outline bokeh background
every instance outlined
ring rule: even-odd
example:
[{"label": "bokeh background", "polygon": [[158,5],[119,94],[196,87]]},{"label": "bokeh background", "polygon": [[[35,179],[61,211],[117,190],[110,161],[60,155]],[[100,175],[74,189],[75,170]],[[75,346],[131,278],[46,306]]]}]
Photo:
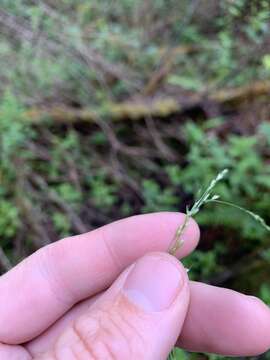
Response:
[{"label": "bokeh background", "polygon": [[[0,265],[2,273],[35,250],[62,237],[87,231],[117,219],[139,213],[168,210],[185,211],[186,206],[192,203],[198,192],[223,168],[231,169],[227,178],[216,190],[224,200],[231,201],[257,213],[270,223],[270,9],[270,1],[227,0],[221,1],[207,0],[103,0],[1,0],[0,8]],[[258,296],[270,305],[270,236],[259,224],[243,213],[223,206],[211,205],[203,209],[196,218],[202,229],[202,239],[197,251],[186,260],[191,278],[220,286],[224,286]],[[177,359],[220,359],[216,355],[179,353],[175,355]],[[259,359],[270,359],[270,354],[265,354]]]}]

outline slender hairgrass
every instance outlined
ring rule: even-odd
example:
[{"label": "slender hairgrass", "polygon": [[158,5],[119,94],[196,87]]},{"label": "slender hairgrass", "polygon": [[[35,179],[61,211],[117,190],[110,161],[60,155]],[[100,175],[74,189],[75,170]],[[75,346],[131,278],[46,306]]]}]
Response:
[{"label": "slender hairgrass", "polygon": [[183,242],[182,236],[188,224],[190,218],[196,215],[200,210],[202,206],[211,203],[216,203],[222,205],[229,206],[237,209],[247,214],[252,217],[255,221],[259,222],[264,229],[270,232],[270,226],[268,226],[263,218],[251,211],[230,202],[224,201],[219,199],[219,195],[213,194],[213,190],[218,182],[224,179],[228,172],[228,169],[223,169],[216,177],[216,178],[211,181],[209,185],[199,198],[195,201],[193,205],[190,209],[187,206],[186,211],[186,215],[183,223],[177,229],[174,236],[173,243],[169,250],[169,254],[175,255],[178,249],[182,246]]}]

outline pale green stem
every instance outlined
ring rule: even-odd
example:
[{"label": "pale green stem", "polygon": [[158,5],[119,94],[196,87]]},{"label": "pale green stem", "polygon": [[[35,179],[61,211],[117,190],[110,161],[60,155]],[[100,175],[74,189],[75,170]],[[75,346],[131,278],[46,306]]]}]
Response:
[{"label": "pale green stem", "polygon": [[233,207],[239,210],[248,214],[255,220],[259,222],[266,230],[270,232],[270,226],[266,224],[265,220],[263,218],[249,210],[246,209],[238,205],[225,201],[219,200],[215,200],[211,199],[206,201],[208,203],[213,202]]}]

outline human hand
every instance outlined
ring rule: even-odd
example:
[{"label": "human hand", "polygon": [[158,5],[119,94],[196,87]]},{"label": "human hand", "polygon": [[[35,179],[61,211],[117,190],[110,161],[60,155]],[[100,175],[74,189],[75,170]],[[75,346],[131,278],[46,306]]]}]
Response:
[{"label": "human hand", "polygon": [[[171,256],[163,253],[168,249],[176,228],[185,217],[176,213],[157,213],[128,218],[103,227],[89,233],[64,239],[41,249],[0,278],[0,351],[0,360],[16,360],[43,359],[49,360],[120,359],[164,360],[175,343],[182,347],[190,350],[242,356],[253,355],[266,351],[270,346],[270,310],[260,300],[229,290],[194,282],[188,282],[187,274],[179,262]],[[195,222],[191,220],[183,235],[184,243],[177,255],[180,259],[190,253],[195,247],[199,239],[199,231]]]}]

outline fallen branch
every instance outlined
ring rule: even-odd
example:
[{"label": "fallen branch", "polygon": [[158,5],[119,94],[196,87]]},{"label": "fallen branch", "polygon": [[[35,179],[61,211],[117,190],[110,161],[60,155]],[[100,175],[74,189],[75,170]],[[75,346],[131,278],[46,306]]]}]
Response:
[{"label": "fallen branch", "polygon": [[257,97],[266,96],[270,96],[270,81],[268,80],[262,81],[264,80],[254,81],[253,83],[235,88],[220,90],[210,95],[209,99],[217,103],[222,104],[236,104],[245,101],[251,100]]},{"label": "fallen branch", "polygon": [[270,96],[270,81],[257,81],[251,84],[236,88],[218,90],[212,94],[208,94],[202,93],[189,96],[185,101],[181,101],[175,96],[161,98],[148,98],[150,99],[141,98],[137,100],[108,104],[107,107],[101,110],[85,109],[75,109],[71,107],[63,106],[57,106],[50,108],[34,108],[26,112],[26,118],[32,123],[43,123],[43,120],[49,119],[59,123],[64,123],[66,124],[80,122],[96,122],[102,117],[106,117],[116,121],[126,119],[138,119],[145,118],[150,116],[155,117],[164,117],[198,106],[206,101],[215,103],[221,106],[236,106],[240,103],[264,96]]},{"label": "fallen branch", "polygon": [[147,102],[143,101],[116,103],[109,104],[106,109],[94,111],[90,109],[76,109],[65,106],[57,106],[49,109],[43,108],[34,108],[26,112],[26,118],[32,123],[40,123],[41,120],[51,119],[58,123],[90,122],[97,122],[102,117],[108,117],[118,121],[127,118],[136,119],[143,118],[147,116],[154,116],[165,117],[173,113],[179,112],[181,110],[180,106],[174,98],[166,98],[164,99],[153,100]]}]

